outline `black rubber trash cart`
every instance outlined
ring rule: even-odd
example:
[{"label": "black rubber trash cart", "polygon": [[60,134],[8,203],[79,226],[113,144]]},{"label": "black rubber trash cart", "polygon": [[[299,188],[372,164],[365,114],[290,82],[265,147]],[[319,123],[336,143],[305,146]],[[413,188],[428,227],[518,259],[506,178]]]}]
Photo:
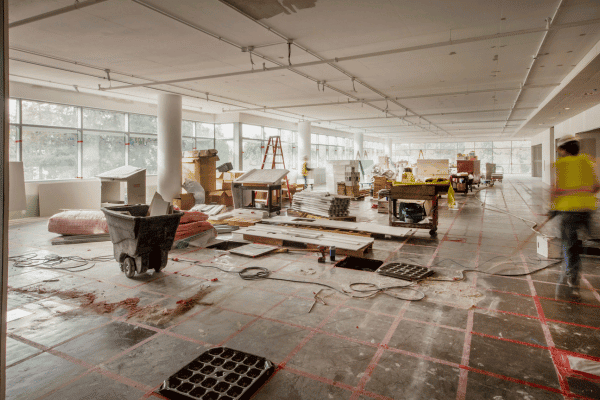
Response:
[{"label": "black rubber trash cart", "polygon": [[176,211],[172,214],[148,217],[147,214],[149,209],[149,205],[131,205],[101,208],[106,218],[111,239],[113,243],[115,259],[120,263],[121,269],[129,279],[137,273],[144,273],[149,269],[153,269],[158,272],[164,268],[168,261],[168,253],[172,246],[180,219],[183,213]]}]

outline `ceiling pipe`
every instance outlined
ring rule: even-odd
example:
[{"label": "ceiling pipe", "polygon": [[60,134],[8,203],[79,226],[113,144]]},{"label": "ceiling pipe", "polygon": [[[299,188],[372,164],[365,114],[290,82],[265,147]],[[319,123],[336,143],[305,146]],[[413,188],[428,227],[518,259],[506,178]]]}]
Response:
[{"label": "ceiling pipe", "polygon": [[[546,20],[547,24],[547,29],[544,33],[537,50],[528,69],[524,80],[522,86],[526,85],[529,78],[536,62],[542,49],[545,44],[548,37],[549,32],[552,27],[552,24],[555,20],[563,4],[563,0],[560,1],[552,17]],[[517,95],[510,112],[506,120],[506,123],[503,132],[506,128],[516,106],[520,99],[523,92],[524,91],[520,90]],[[516,135],[518,132],[514,132],[512,136]]]},{"label": "ceiling pipe", "polygon": [[[531,89],[553,87],[559,86],[561,84],[545,84],[541,85],[529,85],[523,88],[519,87],[510,88],[490,89],[456,92],[434,94],[418,95],[406,97],[395,97],[396,100],[435,97],[458,95],[466,95],[490,92],[510,91],[515,90]],[[315,103],[280,106],[274,106],[245,110],[248,111],[259,111],[267,109],[281,109],[298,108],[315,107],[341,105],[352,104],[356,104],[387,101],[383,98],[375,98],[371,99],[352,100],[333,102]],[[224,110],[223,113],[238,112],[241,110],[230,109],[232,110]],[[413,116],[418,116],[418,114],[414,114]],[[500,121],[505,123],[505,120]]]},{"label": "ceiling pipe", "polygon": [[76,10],[91,6],[107,1],[108,0],[88,0],[86,1],[77,1],[72,5],[34,16],[13,22],[9,24],[9,28],[13,28],[25,25],[34,22],[49,18],[55,16],[63,14]]},{"label": "ceiling pipe", "polygon": [[[324,57],[323,57],[292,39],[274,29],[263,22],[253,17],[237,7],[223,0],[218,0],[223,4],[229,7],[240,14],[244,16],[248,19],[256,23],[265,29],[298,48],[321,61],[326,61]],[[326,63],[352,80],[353,88],[355,82],[360,84],[374,93],[382,97],[382,99],[386,101],[386,107],[385,112],[388,113],[387,101],[389,100],[392,103],[404,109],[408,113],[419,115],[407,107],[401,104],[396,100],[392,100],[389,96],[368,84],[345,70],[339,66],[331,62]],[[363,102],[373,107],[374,106],[363,100]],[[436,128],[441,129],[434,124],[431,124]],[[433,133],[435,133],[430,129],[426,129]]]},{"label": "ceiling pipe", "polygon": [[[169,86],[190,92],[199,94],[202,96],[196,96],[152,87],[148,88],[153,90],[180,95],[195,99],[206,100],[206,96],[210,95],[211,99],[207,101],[221,104],[232,107],[239,107],[238,112],[244,111],[248,111],[250,107],[230,103],[222,101],[215,100],[215,98],[223,99],[237,103],[244,103],[255,107],[259,105],[252,103],[212,93],[197,90],[174,84]],[[107,68],[86,63],[46,54],[17,47],[10,47],[10,51],[16,51],[40,57],[92,69],[105,72]],[[11,60],[32,64],[48,68],[58,69],[77,74],[86,74],[79,71],[69,70],[59,67],[11,57]],[[153,80],[145,77],[111,69],[111,74],[124,76],[140,80],[153,81]],[[299,114],[287,111],[281,111],[284,113],[291,114],[291,116],[277,114],[272,112],[264,111],[265,113],[287,118],[291,118],[301,120],[302,116]],[[113,78],[113,81],[126,84],[130,84],[130,82],[117,80]],[[97,77],[105,80],[105,76],[100,77],[93,75],[87,74],[92,77]],[[345,124],[337,124],[343,126]]]},{"label": "ceiling pipe", "polygon": [[[511,110],[507,108],[505,109],[477,110],[456,112],[439,113],[431,114],[424,114],[421,116],[443,116],[465,114],[477,113],[498,112],[506,112]],[[381,120],[392,119],[390,116],[389,118],[383,117],[363,117],[359,118],[344,118],[340,119],[320,120],[311,120],[311,122],[331,122],[344,121],[367,120]],[[538,108],[536,107],[522,107],[516,109],[520,110],[530,110]],[[409,116],[404,118],[418,117],[416,116]]]},{"label": "ceiling pipe", "polygon": [[[600,23],[600,18],[577,22],[555,25],[550,28],[535,28],[481,36],[429,44],[369,53],[302,63],[293,64],[292,66],[286,65],[261,69],[240,71],[228,73],[200,76],[161,81],[158,81],[146,84],[141,84],[122,86],[114,86],[110,88],[103,88],[100,90],[115,90],[138,87],[206,80],[227,77],[255,74],[283,70],[294,69],[319,65],[376,57],[413,51],[476,42],[535,33],[546,32],[550,30],[556,30]],[[348,97],[355,98],[353,95]]]},{"label": "ceiling pipe", "polygon": [[[179,17],[144,1],[145,0],[132,0],[134,2],[160,14],[183,24],[205,34],[229,44],[243,51],[243,46],[226,39],[190,22],[186,21]],[[284,64],[253,51],[252,54],[278,66],[274,68],[286,69],[314,82],[320,83],[321,81],[296,69],[294,65],[284,65]],[[323,82],[323,87],[327,87],[332,90],[345,96],[359,101],[358,97]],[[370,107],[382,112],[386,112],[386,110],[369,103],[365,103]],[[111,90],[117,87],[112,87],[110,88],[99,89],[101,90]],[[136,87],[149,87],[149,85],[136,85]],[[292,39],[286,39],[286,42],[293,43]],[[261,110],[256,110],[254,111],[266,112],[264,108]],[[387,112],[389,115],[400,118],[391,113]],[[270,70],[268,68],[263,68],[262,71]],[[164,82],[162,83],[152,83],[152,85],[157,84],[165,84]],[[134,87],[134,85],[130,85],[127,87]],[[259,68],[255,71],[261,71]]]},{"label": "ceiling pipe", "polygon": [[[443,123],[436,123],[436,125],[459,125],[463,124],[486,123],[503,123],[506,121],[504,120],[489,120],[487,121],[462,121]],[[376,126],[367,126],[357,127],[363,129],[375,128],[396,127],[406,127],[406,125],[378,125]],[[516,120],[512,120],[511,122],[517,122],[526,121],[526,119],[520,119]],[[416,126],[422,126],[420,125],[416,124],[418,125]]]}]

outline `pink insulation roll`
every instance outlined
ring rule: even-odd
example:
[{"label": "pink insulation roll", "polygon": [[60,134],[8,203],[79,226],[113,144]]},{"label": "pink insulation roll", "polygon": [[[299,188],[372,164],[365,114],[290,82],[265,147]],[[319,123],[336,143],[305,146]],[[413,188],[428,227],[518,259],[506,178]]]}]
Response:
[{"label": "pink insulation roll", "polygon": [[104,234],[108,233],[108,226],[103,212],[99,210],[67,210],[54,215],[49,219],[48,226],[48,231],[54,233],[65,235],[83,235]]}]

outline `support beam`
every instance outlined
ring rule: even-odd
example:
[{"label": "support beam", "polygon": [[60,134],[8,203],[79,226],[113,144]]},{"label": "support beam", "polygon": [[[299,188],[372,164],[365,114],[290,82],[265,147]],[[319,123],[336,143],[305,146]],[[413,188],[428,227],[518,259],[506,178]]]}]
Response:
[{"label": "support beam", "polygon": [[55,16],[63,14],[76,10],[101,3],[108,0],[88,0],[86,1],[77,1],[72,5],[34,16],[10,23],[8,28],[13,28],[25,25],[34,22],[49,18]]},{"label": "support beam", "polygon": [[303,176],[302,175],[302,166],[306,157],[306,159],[311,166],[311,123],[308,121],[302,121],[298,123],[298,154],[297,152],[298,159],[297,161],[299,177]]},{"label": "support beam", "polygon": [[[399,100],[438,97],[458,95],[467,95],[492,92],[511,91],[530,89],[556,87],[561,84],[544,84],[542,85],[530,85],[522,87],[488,89],[454,92],[431,94],[426,94],[402,97],[395,97],[392,99]],[[316,107],[340,105],[380,102],[384,102],[385,98],[372,98],[370,99],[366,99],[352,100],[333,102],[313,103],[293,105],[277,106],[273,106],[258,108],[243,109],[246,111],[283,110],[281,109],[297,108]],[[224,113],[243,111],[239,109],[223,110]]]},{"label": "support beam", "polygon": [[7,310],[8,275],[8,214],[9,184],[8,180],[9,174],[9,111],[9,72],[8,45],[9,41],[8,32],[8,10],[9,0],[0,0],[0,16],[2,20],[2,28],[0,32],[1,41],[3,50],[0,59],[1,94],[0,127],[2,134],[0,142],[0,162],[2,178],[0,182],[0,194],[1,200],[0,219],[1,231],[0,238],[1,242],[0,255],[0,399],[4,399],[6,392],[6,382]]},{"label": "support beam", "polygon": [[[145,0],[133,0],[134,2],[196,30],[209,35],[217,39],[225,42],[243,51],[246,46],[235,43],[211,32],[195,24],[146,2]],[[292,66],[290,62],[287,66],[283,63],[265,56],[253,50],[252,54],[280,67],[285,68],[292,72],[323,86],[354,100],[360,100],[352,94],[335,87],[307,74]],[[260,25],[272,33],[277,35],[291,45],[292,44],[323,62],[324,58],[304,47],[299,45],[298,43],[278,32],[274,29],[259,21],[232,5],[226,2],[221,2]],[[387,101],[389,97],[380,91],[348,73],[338,66],[328,62],[329,65],[350,78],[383,98]],[[397,116],[387,110],[387,104],[385,110],[370,103],[365,103],[370,107],[393,116]],[[418,114],[392,99],[392,103],[406,110],[407,113]],[[423,128],[424,131],[429,131],[435,134],[438,134],[430,129]],[[263,66],[263,71],[268,69]]]},{"label": "support beam", "polygon": [[165,94],[160,94],[158,100],[158,140],[157,157],[158,173],[157,192],[162,196],[164,200],[170,202],[181,193],[182,175],[181,154],[181,147],[182,137],[181,133],[182,115],[182,97],[177,95]]},{"label": "support beam", "polygon": [[338,57],[316,61],[300,63],[292,65],[285,65],[261,69],[240,71],[235,72],[191,77],[147,83],[108,87],[100,90],[108,91],[139,87],[144,87],[176,83],[215,79],[235,76],[255,74],[260,74],[268,72],[314,66],[370,58],[428,49],[443,47],[476,42],[493,40],[501,38],[510,37],[557,30],[569,28],[596,24],[600,23],[600,18],[555,25],[550,28],[533,28],[468,38],[434,43],[423,45],[400,48],[376,52],[366,53],[342,57]]},{"label": "support beam", "polygon": [[[544,32],[543,37],[535,54],[529,68],[527,70],[522,86],[526,85],[540,53],[547,40],[550,28],[552,27],[552,23],[556,18],[563,4],[563,0],[560,0],[558,5],[553,16],[547,19],[547,26],[548,30]],[[523,92],[524,91],[520,90],[511,108],[511,110],[506,120],[505,130],[512,116],[513,111],[516,107],[520,99]]]},{"label": "support beam", "polygon": [[[399,119],[418,118],[418,116],[409,116],[402,118],[394,116],[395,117],[373,117],[351,118],[336,119],[326,120],[314,120],[311,122],[329,122],[346,121],[369,120],[388,120]],[[478,113],[501,112],[507,112],[512,110],[508,108],[506,109],[498,109],[476,110],[456,112],[441,113],[429,114],[424,114],[421,116],[445,116],[454,115],[469,114]],[[538,108],[536,107],[521,107],[516,110],[530,110]],[[356,127],[361,129],[361,127]]]},{"label": "support beam", "polygon": [[354,153],[352,159],[362,159],[364,152],[364,137],[363,133],[358,132],[354,132]]},{"label": "support beam", "polygon": [[386,137],[384,149],[385,151],[385,155],[391,158],[392,156],[392,139],[393,138],[389,137],[387,139]]}]

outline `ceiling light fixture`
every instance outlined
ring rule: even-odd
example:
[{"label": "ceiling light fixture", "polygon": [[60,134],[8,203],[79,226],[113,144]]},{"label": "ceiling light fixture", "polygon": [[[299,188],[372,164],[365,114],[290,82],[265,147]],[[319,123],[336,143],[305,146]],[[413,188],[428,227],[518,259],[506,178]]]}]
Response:
[{"label": "ceiling light fixture", "polygon": [[563,108],[566,110],[570,110],[570,108],[568,107]]}]

